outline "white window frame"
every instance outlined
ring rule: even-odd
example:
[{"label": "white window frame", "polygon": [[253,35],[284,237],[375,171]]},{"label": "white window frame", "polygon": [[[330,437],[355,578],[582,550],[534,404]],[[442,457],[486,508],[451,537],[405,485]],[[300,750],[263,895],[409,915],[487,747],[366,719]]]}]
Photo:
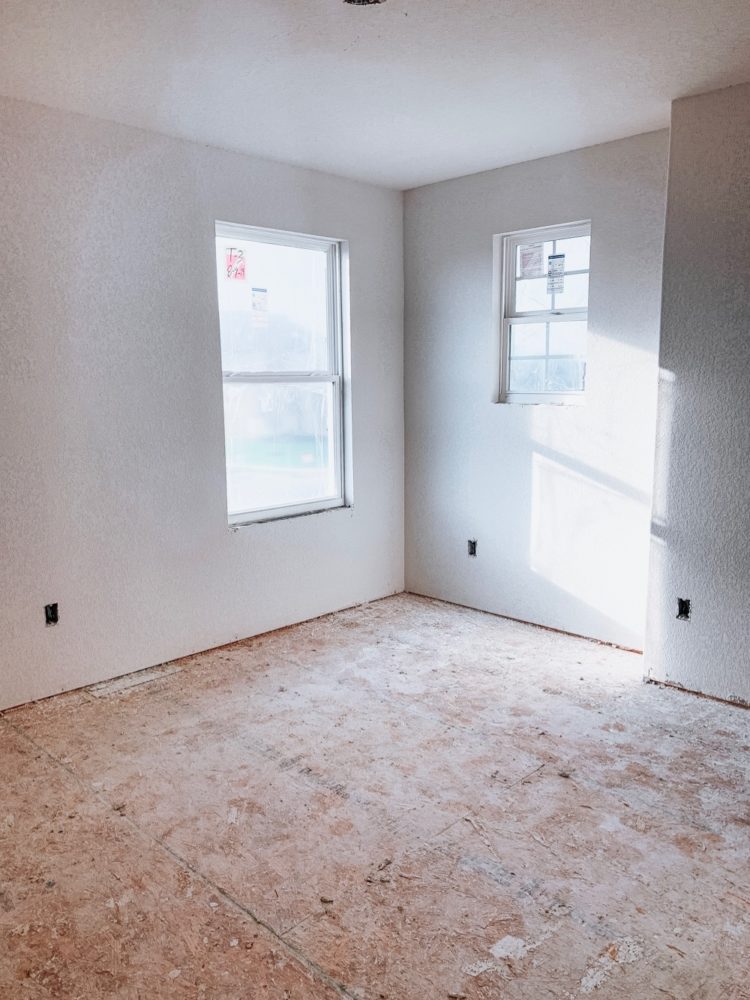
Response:
[{"label": "white window frame", "polygon": [[[510,359],[510,326],[526,323],[550,323],[574,320],[588,322],[588,306],[583,309],[554,309],[554,294],[552,294],[552,309],[547,311],[519,312],[515,307],[517,249],[521,245],[540,243],[591,235],[591,221],[576,222],[497,235],[494,239],[494,305],[496,337],[499,342],[499,387],[495,397],[498,403],[578,405],[584,404],[587,368],[584,360],[584,389],[580,391],[520,393],[509,391]],[[569,271],[568,275],[591,273],[590,261],[589,270]]]},{"label": "white window frame", "polygon": [[237,382],[268,384],[330,384],[333,388],[333,433],[335,478],[336,486],[335,495],[303,503],[285,504],[267,508],[228,513],[229,526],[260,523],[330,510],[347,506],[344,431],[345,426],[344,331],[344,288],[343,273],[344,241],[290,232],[260,228],[240,224],[217,221],[215,225],[215,237],[266,243],[302,249],[322,250],[327,256],[327,282],[329,370],[268,372],[222,371],[222,383]]}]

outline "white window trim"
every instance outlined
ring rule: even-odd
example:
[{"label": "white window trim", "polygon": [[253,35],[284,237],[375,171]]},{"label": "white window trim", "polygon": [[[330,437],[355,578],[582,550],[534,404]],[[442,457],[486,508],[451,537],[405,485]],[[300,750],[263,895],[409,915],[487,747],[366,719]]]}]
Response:
[{"label": "white window trim", "polygon": [[333,387],[333,418],[335,423],[333,433],[336,486],[335,495],[297,504],[288,504],[228,513],[228,522],[230,527],[269,522],[348,506],[345,435],[345,407],[346,403],[344,321],[344,289],[343,274],[345,245],[344,241],[296,233],[259,228],[240,224],[217,221],[215,225],[215,236],[220,238],[248,240],[304,249],[321,250],[327,254],[328,331],[330,367],[327,371],[266,372],[222,371],[222,383],[231,382],[321,384],[330,383]]},{"label": "white window trim", "polygon": [[[585,390],[556,393],[526,393],[512,392],[508,390],[510,340],[509,331],[511,324],[562,321],[574,319],[588,320],[588,309],[566,309],[527,313],[515,311],[515,276],[516,250],[519,245],[590,235],[591,229],[590,219],[576,222],[496,235],[493,241],[493,304],[495,343],[499,345],[499,352],[497,368],[499,376],[495,394],[495,402],[534,405],[583,405],[585,401]],[[588,271],[569,272],[569,274],[590,273],[590,266]]]}]

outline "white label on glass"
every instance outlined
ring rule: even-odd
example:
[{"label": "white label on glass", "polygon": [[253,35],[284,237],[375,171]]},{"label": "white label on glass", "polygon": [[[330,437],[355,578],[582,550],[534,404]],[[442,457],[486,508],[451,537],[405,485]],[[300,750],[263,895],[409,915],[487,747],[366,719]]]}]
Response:
[{"label": "white label on glass", "polygon": [[548,269],[547,294],[563,292],[564,288],[565,254],[556,254],[548,256]]}]

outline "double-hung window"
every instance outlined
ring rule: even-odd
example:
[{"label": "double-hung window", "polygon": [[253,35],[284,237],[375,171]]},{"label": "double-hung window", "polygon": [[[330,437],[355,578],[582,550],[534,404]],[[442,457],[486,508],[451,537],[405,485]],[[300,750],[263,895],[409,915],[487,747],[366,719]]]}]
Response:
[{"label": "double-hung window", "polygon": [[501,288],[500,303],[501,347],[500,400],[504,402],[566,403],[583,401],[586,382],[586,349],[588,318],[590,248],[590,223],[578,223],[515,233],[496,238],[498,280]]},{"label": "double-hung window", "polygon": [[267,520],[344,506],[342,275],[342,247],[339,241],[216,222],[216,258],[223,380],[228,516],[230,524]]}]

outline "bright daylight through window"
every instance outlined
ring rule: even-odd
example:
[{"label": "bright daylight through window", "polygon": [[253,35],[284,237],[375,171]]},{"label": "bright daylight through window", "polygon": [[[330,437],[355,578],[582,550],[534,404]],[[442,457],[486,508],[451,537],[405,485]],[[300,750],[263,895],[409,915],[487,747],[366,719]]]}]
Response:
[{"label": "bright daylight through window", "polygon": [[216,223],[216,257],[222,357],[228,508],[229,523],[242,523],[311,512],[344,505],[343,431],[341,246],[339,242],[224,223]]},{"label": "bright daylight through window", "polygon": [[516,233],[502,237],[502,303],[501,400],[508,402],[582,402],[586,380],[586,346],[588,318],[590,244],[590,223],[579,223],[557,227]]}]

